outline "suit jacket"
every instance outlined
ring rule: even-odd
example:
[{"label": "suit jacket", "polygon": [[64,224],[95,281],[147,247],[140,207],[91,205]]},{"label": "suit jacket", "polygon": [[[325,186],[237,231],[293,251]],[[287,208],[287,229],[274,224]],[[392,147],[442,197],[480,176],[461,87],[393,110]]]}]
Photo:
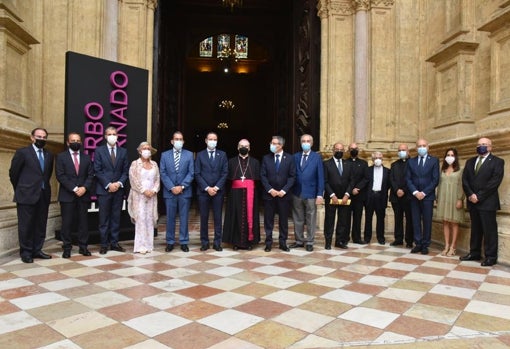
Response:
[{"label": "suit jacket", "polygon": [[164,186],[163,195],[164,198],[171,198],[176,196],[171,191],[172,188],[176,186],[184,186],[184,191],[180,195],[186,198],[191,198],[192,194],[191,184],[192,184],[194,177],[194,166],[193,153],[184,149],[181,150],[179,166],[178,172],[175,168],[173,148],[162,153],[160,164],[160,176]]},{"label": "suit jacket", "polygon": [[225,152],[215,149],[215,156],[213,162],[209,158],[209,150],[206,148],[198,153],[195,162],[195,178],[197,185],[197,195],[208,195],[204,188],[211,187],[218,187],[223,195],[228,172],[228,159]]},{"label": "suit jacket", "polygon": [[439,162],[437,158],[427,154],[424,166],[418,166],[418,162],[419,156],[412,158],[407,161],[406,177],[406,181],[408,189],[411,194],[416,191],[422,192],[426,194],[424,200],[435,200],[435,190],[439,182],[440,173],[439,166]]},{"label": "suit jacket", "polygon": [[283,152],[278,172],[276,172],[275,161],[275,155],[271,153],[264,156],[262,161],[260,177],[261,175],[261,182],[264,189],[263,195],[263,199],[268,200],[274,199],[268,192],[271,188],[278,191],[282,190],[288,193],[280,199],[285,200],[291,200],[293,196],[288,195],[292,189],[296,178],[296,167],[294,158],[290,153]]},{"label": "suit jacket", "polygon": [[307,160],[301,168],[301,164],[303,152],[298,152],[294,154],[295,165],[296,169],[296,180],[293,189],[293,194],[304,199],[310,199],[325,195],[324,194],[324,169],[321,156],[317,152],[310,151],[308,154]]},{"label": "suit jacket", "polygon": [[390,174],[389,178],[390,182],[390,202],[397,202],[399,198],[396,193],[398,189],[404,190],[404,196],[400,199],[406,198],[410,198],[411,194],[407,187],[406,179],[406,175],[407,165],[408,159],[404,160],[400,159],[395,161],[391,164]]},{"label": "suit jacket", "polygon": [[[48,203],[51,195],[50,177],[52,176],[54,159],[51,153],[43,148],[44,164],[44,171],[41,169],[38,157],[34,149],[33,145],[28,146],[17,150],[11,162],[11,166],[9,170],[10,181],[14,190],[14,197],[13,201],[19,204],[24,204],[31,205],[36,204],[43,194],[46,199]],[[44,182],[44,189],[41,188]]]},{"label": "suit jacket", "polygon": [[[90,201],[90,193],[93,187],[94,175],[93,165],[89,156],[81,151],[79,153],[79,169],[78,174],[76,174],[73,157],[68,149],[67,150],[57,155],[56,162],[56,167],[55,171],[57,180],[60,184],[58,198],[59,202],[72,202],[77,199],[80,199],[84,201]],[[72,191],[76,187],[82,187],[82,186],[86,188],[86,193],[80,198]]]},{"label": "suit jacket", "polygon": [[347,193],[352,196],[352,191],[354,183],[353,180],[353,169],[352,162],[342,159],[342,167],[343,169],[341,177],[336,163],[335,158],[331,158],[324,162],[324,167],[325,189],[326,192],[325,197],[327,201],[333,193],[340,199]]},{"label": "suit jacket", "polygon": [[464,191],[467,197],[473,194],[476,194],[479,202],[473,205],[468,199],[467,204],[468,208],[475,207],[480,210],[488,210],[492,211],[500,209],[500,204],[498,192],[498,188],[501,183],[504,176],[504,160],[490,153],[483,162],[477,174],[475,174],[475,166],[477,157],[474,157],[467,160],[463,173],[462,182]]},{"label": "suit jacket", "polygon": [[[383,175],[381,185],[381,200],[387,203],[388,199],[388,192],[390,188],[390,180],[389,182],[390,174],[390,170],[382,165],[383,173]],[[370,198],[373,194],[372,187],[373,189],[374,175],[374,170],[375,166],[370,166],[368,172],[369,178],[369,182],[367,186],[367,198]]]},{"label": "suit jacket", "polygon": [[127,149],[117,146],[115,165],[112,162],[110,155],[109,147],[106,144],[97,148],[94,155],[94,170],[97,181],[96,192],[97,195],[107,195],[108,193],[105,188],[110,183],[121,182],[124,188],[126,187],[129,174],[129,168],[130,164],[128,161]]},{"label": "suit jacket", "polygon": [[360,189],[359,194],[352,197],[361,200],[365,200],[367,193],[367,187],[369,179],[368,174],[368,164],[365,160],[358,158],[352,159],[354,158],[349,158],[347,161],[351,163],[352,167],[353,184],[353,188],[357,188]]}]

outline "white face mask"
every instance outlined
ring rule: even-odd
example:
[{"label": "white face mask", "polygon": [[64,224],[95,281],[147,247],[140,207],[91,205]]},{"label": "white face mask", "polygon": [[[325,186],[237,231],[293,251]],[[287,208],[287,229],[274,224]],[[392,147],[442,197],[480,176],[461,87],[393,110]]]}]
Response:
[{"label": "white face mask", "polygon": [[377,159],[374,160],[374,164],[377,168],[378,167],[382,166],[382,159],[377,158]]},{"label": "white face mask", "polygon": [[453,156],[446,156],[445,159],[446,163],[449,165],[453,164],[454,160],[455,162],[455,157]]},{"label": "white face mask", "polygon": [[145,159],[147,159],[151,157],[151,151],[146,149],[141,151],[141,156]]},{"label": "white face mask", "polygon": [[182,149],[183,145],[183,141],[179,140],[175,140],[177,141],[173,141],[173,146],[175,149],[180,151]]},{"label": "white face mask", "polygon": [[217,141],[212,140],[208,140],[207,143],[207,147],[212,150],[216,148],[217,145]]},{"label": "white face mask", "polygon": [[108,135],[106,139],[107,139],[107,141],[110,146],[114,146],[116,144],[118,137],[115,135]]}]

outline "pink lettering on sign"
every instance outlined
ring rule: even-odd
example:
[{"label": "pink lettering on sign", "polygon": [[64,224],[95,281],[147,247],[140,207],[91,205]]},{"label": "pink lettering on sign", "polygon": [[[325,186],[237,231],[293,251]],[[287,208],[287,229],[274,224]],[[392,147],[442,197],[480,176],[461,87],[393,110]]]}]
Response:
[{"label": "pink lettering on sign", "polygon": [[[125,114],[128,108],[128,95],[125,89],[128,85],[129,81],[127,74],[122,71],[115,71],[110,74],[110,82],[113,88],[111,92],[109,101],[111,106],[110,117],[111,115],[110,125],[116,127],[118,132],[118,145],[122,147],[127,143],[127,135],[125,132],[128,122],[127,118]],[[86,121],[83,126],[84,136],[84,152],[90,155],[92,160],[94,159],[94,153],[96,148],[100,145],[104,138],[104,132],[105,126],[103,122],[104,112],[103,106],[97,102],[90,102],[85,105],[84,110]]]}]

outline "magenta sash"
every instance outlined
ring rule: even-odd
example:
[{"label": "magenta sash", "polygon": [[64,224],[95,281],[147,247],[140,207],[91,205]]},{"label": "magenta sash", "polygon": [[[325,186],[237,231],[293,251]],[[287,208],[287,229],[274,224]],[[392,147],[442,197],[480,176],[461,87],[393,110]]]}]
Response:
[{"label": "magenta sash", "polygon": [[240,180],[232,180],[232,189],[238,189],[245,188],[247,193],[246,201],[247,203],[247,210],[246,215],[247,213],[248,231],[248,240],[251,241],[253,240],[253,209],[254,199],[255,181],[250,179],[245,179],[244,181]]}]

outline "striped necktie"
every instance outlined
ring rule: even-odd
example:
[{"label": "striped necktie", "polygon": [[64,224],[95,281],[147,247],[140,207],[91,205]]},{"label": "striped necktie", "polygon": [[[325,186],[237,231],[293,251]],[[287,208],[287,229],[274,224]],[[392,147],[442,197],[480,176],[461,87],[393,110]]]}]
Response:
[{"label": "striped necktie", "polygon": [[175,151],[174,154],[174,160],[175,170],[177,173],[179,169],[180,157],[180,151]]}]

